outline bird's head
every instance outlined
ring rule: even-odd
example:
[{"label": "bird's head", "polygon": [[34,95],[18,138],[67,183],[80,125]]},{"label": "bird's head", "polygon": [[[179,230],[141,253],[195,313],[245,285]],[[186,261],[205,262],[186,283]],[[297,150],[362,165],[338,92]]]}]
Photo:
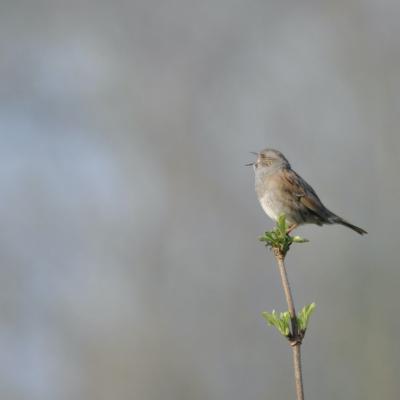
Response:
[{"label": "bird's head", "polygon": [[288,161],[282,153],[276,150],[272,149],[265,149],[257,153],[252,151],[252,154],[256,155],[257,159],[253,162],[245,165],[249,166],[253,166],[255,172],[260,171],[267,172],[271,171],[271,172],[281,168],[290,168],[290,165]]}]

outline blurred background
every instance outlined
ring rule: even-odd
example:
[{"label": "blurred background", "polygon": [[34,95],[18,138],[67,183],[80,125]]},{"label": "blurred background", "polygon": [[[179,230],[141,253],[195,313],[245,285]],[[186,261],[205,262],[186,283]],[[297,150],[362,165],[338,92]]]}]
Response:
[{"label": "blurred background", "polygon": [[272,255],[257,240],[258,235],[274,226],[259,206],[254,190],[253,171],[243,166],[254,159],[250,153],[266,147],[279,148],[333,211],[370,232],[364,238],[341,226],[306,226],[297,231],[312,242],[294,247],[286,259],[297,307],[315,301],[317,305],[303,348],[306,399],[393,399],[400,398],[398,320],[400,271],[398,263],[399,186],[398,167],[400,137],[398,132],[400,76],[400,3],[393,1],[185,1],[139,0],[1,1],[0,21],[1,75],[0,104],[0,247],[0,395],[2,399],[57,400],[189,400],[294,399],[294,383],[290,350],[282,337],[262,320],[261,311],[287,309]]}]

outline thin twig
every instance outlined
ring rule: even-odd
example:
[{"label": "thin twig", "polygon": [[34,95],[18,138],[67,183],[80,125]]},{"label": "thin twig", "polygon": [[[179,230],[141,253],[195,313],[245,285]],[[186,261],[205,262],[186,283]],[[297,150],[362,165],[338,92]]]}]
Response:
[{"label": "thin twig", "polygon": [[292,347],[294,371],[295,373],[295,381],[297,400],[304,400],[304,396],[301,361],[301,347],[302,335],[298,328],[297,319],[293,298],[287,275],[284,260],[285,255],[283,253],[279,248],[274,248],[274,254],[278,265],[282,283],[291,319],[291,324],[292,330],[291,332],[290,343]]}]

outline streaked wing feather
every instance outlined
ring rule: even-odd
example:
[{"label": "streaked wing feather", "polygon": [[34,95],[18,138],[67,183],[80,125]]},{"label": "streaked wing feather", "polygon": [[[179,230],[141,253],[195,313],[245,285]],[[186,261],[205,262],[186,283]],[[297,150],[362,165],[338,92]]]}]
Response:
[{"label": "streaked wing feather", "polygon": [[311,186],[294,171],[290,169],[291,170],[283,170],[283,177],[290,186],[290,190],[299,198],[299,202],[304,205],[307,209],[319,216],[322,217],[322,212],[325,211],[325,208],[317,195]]}]

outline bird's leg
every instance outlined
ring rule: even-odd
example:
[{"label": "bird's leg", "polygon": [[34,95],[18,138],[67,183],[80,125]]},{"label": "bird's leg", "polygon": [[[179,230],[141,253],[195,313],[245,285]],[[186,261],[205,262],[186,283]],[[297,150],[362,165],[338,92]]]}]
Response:
[{"label": "bird's leg", "polygon": [[294,229],[298,227],[298,223],[297,225],[296,223],[292,225],[288,228],[286,233],[287,233],[288,236]]}]

